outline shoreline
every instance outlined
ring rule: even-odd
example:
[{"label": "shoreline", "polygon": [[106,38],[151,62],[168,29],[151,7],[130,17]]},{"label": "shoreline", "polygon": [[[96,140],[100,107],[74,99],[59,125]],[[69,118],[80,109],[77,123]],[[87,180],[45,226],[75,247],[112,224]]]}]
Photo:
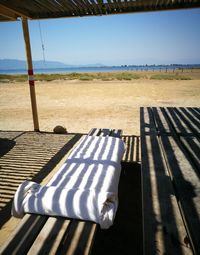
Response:
[{"label": "shoreline", "polygon": [[[52,67],[48,66],[48,60],[47,63],[43,62],[43,64],[39,66],[34,66],[34,62],[33,60],[34,72],[34,73],[39,74],[44,73],[48,74],[55,73],[75,73],[73,72],[80,73],[95,73],[116,72],[125,72],[130,71],[128,72],[149,71],[173,71],[173,72],[181,70],[183,71],[192,70],[196,70],[200,69],[200,64],[166,64],[158,65],[154,64],[150,65],[130,65],[110,66],[102,65],[76,66],[54,67]],[[3,69],[0,69],[0,74],[26,74],[27,72],[26,67],[26,63],[24,60],[24,67],[11,69],[10,67],[6,70],[5,65],[1,65]],[[18,66],[16,63],[14,66]]]},{"label": "shoreline", "polygon": [[[190,69],[180,70],[182,69],[174,71],[175,70],[153,70],[155,71],[150,70],[146,71],[147,70],[141,71],[124,71],[118,72],[120,71],[106,72],[88,72],[56,73],[43,73],[34,75],[34,81],[45,81],[66,80],[93,81],[99,80],[102,81],[128,81],[141,79],[160,80],[189,80],[200,79],[200,69]],[[3,83],[23,82],[27,81],[27,74],[0,74],[0,84]]]}]

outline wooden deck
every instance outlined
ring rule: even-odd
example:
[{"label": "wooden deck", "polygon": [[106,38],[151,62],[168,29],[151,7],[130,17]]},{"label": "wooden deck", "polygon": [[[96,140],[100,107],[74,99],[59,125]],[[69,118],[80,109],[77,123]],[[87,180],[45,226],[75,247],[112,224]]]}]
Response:
[{"label": "wooden deck", "polygon": [[[142,247],[140,242],[142,233],[141,225],[140,174],[140,141],[139,137],[133,136],[123,136],[122,138],[126,145],[126,151],[123,157],[119,196],[121,200],[116,218],[116,222],[111,229],[103,231],[96,227],[96,224],[75,220],[69,221],[59,217],[50,217],[27,215],[23,218],[20,224],[20,230],[16,230],[24,238],[19,240],[19,235],[15,236],[15,233],[12,233],[13,242],[9,242],[9,250],[16,249],[16,244],[23,249],[18,250],[17,254],[27,251],[29,245],[34,242],[34,246],[30,249],[30,254],[35,254],[39,251],[46,251],[51,254],[55,254],[55,250],[60,251],[65,247],[66,254],[81,254],[77,247],[77,239],[80,243],[78,247],[85,250],[85,254],[89,253],[95,232],[97,232],[92,254],[98,255],[105,251],[105,248],[118,254],[127,254],[134,241],[136,247],[140,255]],[[0,213],[2,227],[10,216],[10,209],[13,196],[19,184],[25,179],[41,182],[51,171],[61,159],[76,143],[82,135],[78,134],[57,135],[50,133],[22,132],[10,132],[2,131],[0,134],[1,153],[0,158],[0,177],[3,184],[1,191],[1,197],[2,205]],[[131,222],[138,227],[132,228],[129,222]],[[102,130],[99,132],[106,134],[107,130]],[[124,251],[124,245],[127,245],[127,251]],[[121,224],[126,221],[128,224]],[[134,209],[137,204],[137,210]],[[91,238],[85,239],[86,236]]]},{"label": "wooden deck", "polygon": [[141,108],[141,150],[142,174],[143,212],[144,254],[200,254],[200,108],[160,108],[148,107],[146,108]]},{"label": "wooden deck", "polygon": [[[134,247],[135,254],[142,254],[143,249],[145,254],[200,254],[200,134],[200,108],[141,108],[141,138],[134,136],[122,136],[126,144],[126,150],[123,160],[119,191],[120,203],[114,226],[110,229],[105,231],[98,229],[92,252],[96,255],[103,254],[105,250],[110,254],[129,254],[129,250]],[[81,134],[58,135],[47,133],[23,132],[11,132],[1,131],[0,136],[0,169],[1,191],[1,207],[0,216],[5,215],[9,216],[9,212],[12,198],[17,187],[25,178],[39,182],[44,179],[61,159],[73,146],[80,139]],[[86,226],[84,222],[73,222],[73,227],[68,233],[70,238],[62,245],[68,245],[72,251],[76,252],[73,240],[74,235],[79,235],[79,240],[85,245],[83,238],[85,234],[92,233],[96,230],[92,224]],[[140,141],[141,143],[142,178],[143,222],[143,248],[140,231],[142,224],[141,220],[140,181]],[[63,224],[63,219],[51,219],[50,226],[59,234],[58,239],[60,240],[62,233],[61,229],[68,229],[67,225]],[[45,225],[40,216],[36,216],[34,220],[29,220],[25,226],[25,231],[41,231],[34,228],[34,221],[37,226]],[[51,240],[57,240],[55,235],[48,235],[45,240],[51,244]],[[1,226],[5,222],[1,216]],[[50,244],[49,250],[53,248]],[[42,231],[46,233],[46,228]]]},{"label": "wooden deck", "polygon": [[32,180],[37,182],[41,182],[52,170],[62,158],[73,146],[80,138],[82,134],[75,134],[59,135],[52,133],[23,132],[16,131],[0,131],[0,215],[1,219],[0,224],[0,228],[10,216],[10,214],[12,199],[17,188],[24,180]]}]

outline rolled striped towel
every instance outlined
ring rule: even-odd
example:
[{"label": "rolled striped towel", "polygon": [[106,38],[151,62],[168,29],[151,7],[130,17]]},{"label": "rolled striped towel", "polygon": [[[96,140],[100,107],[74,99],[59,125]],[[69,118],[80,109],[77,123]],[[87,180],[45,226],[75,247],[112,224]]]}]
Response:
[{"label": "rolled striped towel", "polygon": [[79,145],[75,148],[61,168],[53,177],[47,185],[43,186],[33,182],[26,181],[21,184],[16,192],[13,203],[12,210],[12,214],[17,217],[22,217],[24,213],[35,213],[45,215],[49,215],[60,216],[93,221],[100,224],[101,228],[109,228],[113,223],[116,213],[118,205],[118,187],[121,169],[121,165],[120,163],[125,149],[124,144],[121,139],[112,137],[97,137],[87,136],[82,139]]}]

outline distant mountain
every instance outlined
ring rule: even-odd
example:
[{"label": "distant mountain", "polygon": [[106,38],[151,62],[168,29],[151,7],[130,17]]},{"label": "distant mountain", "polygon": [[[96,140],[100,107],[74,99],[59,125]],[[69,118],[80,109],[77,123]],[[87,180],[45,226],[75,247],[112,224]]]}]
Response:
[{"label": "distant mountain", "polygon": [[[0,59],[0,69],[3,70],[17,70],[26,69],[26,61],[22,60],[12,59]],[[44,61],[41,60],[37,61],[33,61],[33,67],[36,69],[56,68],[65,68],[69,66],[60,62],[52,61]]]},{"label": "distant mountain", "polygon": [[[65,64],[61,62],[53,61],[46,61],[41,60],[37,61],[33,61],[33,65],[34,69],[50,69],[61,68],[80,67],[101,67],[106,65],[101,64],[97,64],[79,65],[71,65]],[[0,70],[22,70],[26,69],[26,61],[22,60],[12,59],[0,59]]]},{"label": "distant mountain", "polygon": [[39,61],[33,61],[33,65],[35,69],[40,69],[53,68],[51,69],[56,68],[65,68],[69,66],[65,64],[60,62],[54,61],[45,61],[45,62],[41,60]]},{"label": "distant mountain", "polygon": [[21,60],[9,59],[0,59],[0,69],[3,70],[18,69],[25,69],[26,67],[26,62]]}]

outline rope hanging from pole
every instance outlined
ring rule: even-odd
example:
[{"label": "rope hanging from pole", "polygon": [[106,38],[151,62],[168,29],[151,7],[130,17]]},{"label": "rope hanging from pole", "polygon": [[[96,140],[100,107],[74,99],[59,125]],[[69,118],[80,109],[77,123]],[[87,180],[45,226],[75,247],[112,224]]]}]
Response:
[{"label": "rope hanging from pole", "polygon": [[38,21],[40,34],[41,46],[42,46],[43,60],[45,65],[46,60],[45,59],[45,52],[44,43],[42,35],[41,25],[39,20]]}]

